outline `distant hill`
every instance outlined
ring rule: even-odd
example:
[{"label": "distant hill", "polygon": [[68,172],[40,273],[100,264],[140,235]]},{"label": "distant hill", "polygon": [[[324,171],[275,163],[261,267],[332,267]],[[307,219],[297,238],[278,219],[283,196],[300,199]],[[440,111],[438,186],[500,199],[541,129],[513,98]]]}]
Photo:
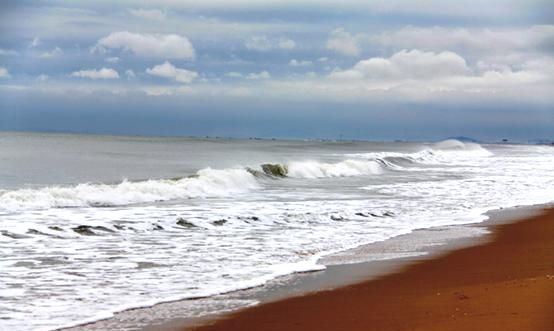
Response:
[{"label": "distant hill", "polygon": [[463,142],[477,143],[481,143],[482,142],[478,140],[470,137],[462,136],[458,136],[456,137],[449,137],[445,139],[449,140],[447,139],[454,139]]},{"label": "distant hill", "polygon": [[546,145],[552,145],[554,144],[554,140],[552,139],[532,139],[528,141],[529,144]]}]

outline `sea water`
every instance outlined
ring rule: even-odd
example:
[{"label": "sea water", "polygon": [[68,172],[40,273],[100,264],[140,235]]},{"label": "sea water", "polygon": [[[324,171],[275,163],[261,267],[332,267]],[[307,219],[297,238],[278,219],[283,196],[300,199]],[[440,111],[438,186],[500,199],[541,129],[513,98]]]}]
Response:
[{"label": "sea water", "polygon": [[482,222],[486,210],[554,201],[554,148],[549,146],[509,145],[482,145],[451,140],[432,143],[258,140],[95,136],[50,134],[0,133],[0,330],[51,330],[109,317],[119,311],[179,299],[205,297],[260,285],[282,275],[325,268],[317,262],[323,256],[362,245],[381,241],[422,228]]}]

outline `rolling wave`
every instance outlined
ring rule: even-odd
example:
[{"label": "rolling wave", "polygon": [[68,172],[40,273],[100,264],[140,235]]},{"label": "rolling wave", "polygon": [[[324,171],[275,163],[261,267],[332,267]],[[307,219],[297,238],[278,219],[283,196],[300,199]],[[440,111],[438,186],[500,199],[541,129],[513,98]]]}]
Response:
[{"label": "rolling wave", "polygon": [[297,162],[293,162],[288,165],[288,176],[298,178],[308,178],[344,177],[381,174],[384,170],[381,164],[374,160],[368,160],[370,161],[349,159],[344,161],[336,163],[324,163],[313,161]]},{"label": "rolling wave", "polygon": [[456,140],[450,139],[434,144],[429,147],[417,152],[411,153],[384,152],[370,153],[361,153],[347,154],[348,157],[361,158],[371,160],[382,160],[387,162],[391,165],[396,166],[404,164],[439,164],[460,162],[465,160],[492,156],[494,154],[477,143],[466,143]]},{"label": "rolling wave", "polygon": [[263,187],[261,179],[270,177],[275,179],[287,177],[301,179],[310,179],[378,175],[388,170],[405,171],[410,165],[421,164],[454,163],[467,158],[484,157],[492,155],[489,151],[476,144],[463,143],[456,140],[448,140],[434,145],[430,148],[414,153],[375,153],[347,154],[348,159],[333,163],[314,161],[295,161],[284,164],[263,164],[257,169],[239,167],[235,168],[219,169],[206,168],[198,171],[195,175],[183,178],[141,181],[137,182],[125,181],[115,185],[86,183],[67,187],[54,186],[37,189],[23,189],[8,191],[0,191],[0,210],[11,211],[38,209],[80,207],[105,207],[193,198],[224,197],[252,191]]},{"label": "rolling wave", "polygon": [[11,191],[0,192],[0,209],[9,210],[38,209],[72,207],[102,207],[171,200],[202,197],[217,197],[246,192],[260,187],[254,176],[244,169],[225,169],[221,170],[208,168],[199,171],[194,176],[173,180],[150,180],[138,182],[124,181],[118,185],[95,184],[86,183],[70,187],[49,187],[38,189],[23,189]]}]

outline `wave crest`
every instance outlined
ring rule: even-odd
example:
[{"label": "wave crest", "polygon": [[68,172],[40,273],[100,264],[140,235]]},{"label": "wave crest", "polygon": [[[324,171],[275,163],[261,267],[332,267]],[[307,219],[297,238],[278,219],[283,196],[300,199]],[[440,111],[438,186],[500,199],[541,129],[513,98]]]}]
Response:
[{"label": "wave crest", "polygon": [[204,197],[219,197],[248,192],[260,188],[262,183],[258,179],[270,178],[274,179],[288,177],[306,179],[378,175],[387,170],[407,170],[418,164],[434,164],[459,163],[469,159],[489,156],[493,154],[478,144],[461,142],[457,140],[446,140],[421,151],[413,153],[396,153],[392,152],[351,154],[346,155],[348,159],[339,162],[329,163],[314,161],[297,161],[284,164],[261,164],[258,169],[246,168],[213,169],[207,168],[200,170],[192,177],[135,182],[125,181],[116,185],[86,183],[67,187],[49,187],[38,189],[22,189],[10,191],[0,191],[0,210],[13,211],[28,209],[39,209],[73,207],[105,207],[142,203]]},{"label": "wave crest", "polygon": [[433,144],[430,148],[426,148],[417,152],[411,153],[385,152],[348,154],[348,156],[370,160],[379,160],[385,163],[392,168],[400,168],[405,164],[440,164],[461,162],[465,160],[492,156],[494,154],[477,143],[465,143],[454,139],[450,139]]},{"label": "wave crest", "polygon": [[258,188],[259,184],[251,173],[239,168],[222,170],[208,168],[198,171],[195,176],[172,180],[150,180],[138,182],[124,181],[118,185],[95,184],[87,183],[69,187],[48,187],[40,189],[22,189],[0,193],[0,208],[6,210],[36,209],[74,207],[93,207],[125,205],[140,203],[202,197],[215,197],[247,192],[250,190]]},{"label": "wave crest", "polygon": [[337,177],[342,177],[381,174],[383,172],[383,168],[379,162],[375,161],[357,160],[349,159],[344,161],[336,163],[323,163],[314,161],[294,162],[288,164],[288,176],[298,178],[314,178]]}]

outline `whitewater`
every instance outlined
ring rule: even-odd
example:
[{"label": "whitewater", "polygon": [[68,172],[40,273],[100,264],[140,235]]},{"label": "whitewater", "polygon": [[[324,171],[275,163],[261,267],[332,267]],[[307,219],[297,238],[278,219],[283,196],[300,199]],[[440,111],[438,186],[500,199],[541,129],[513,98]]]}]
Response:
[{"label": "whitewater", "polygon": [[[512,145],[482,145],[452,140],[429,143],[397,143],[329,141],[285,141],[173,138],[115,137],[2,133],[0,137],[0,258],[0,330],[52,330],[107,318],[120,311],[169,301],[211,296],[261,285],[282,275],[326,268],[318,262],[322,257],[351,248],[385,240],[423,228],[476,223],[486,220],[485,212],[495,209],[554,201],[554,148],[546,146]],[[212,312],[209,307],[197,307],[190,315]]]}]

